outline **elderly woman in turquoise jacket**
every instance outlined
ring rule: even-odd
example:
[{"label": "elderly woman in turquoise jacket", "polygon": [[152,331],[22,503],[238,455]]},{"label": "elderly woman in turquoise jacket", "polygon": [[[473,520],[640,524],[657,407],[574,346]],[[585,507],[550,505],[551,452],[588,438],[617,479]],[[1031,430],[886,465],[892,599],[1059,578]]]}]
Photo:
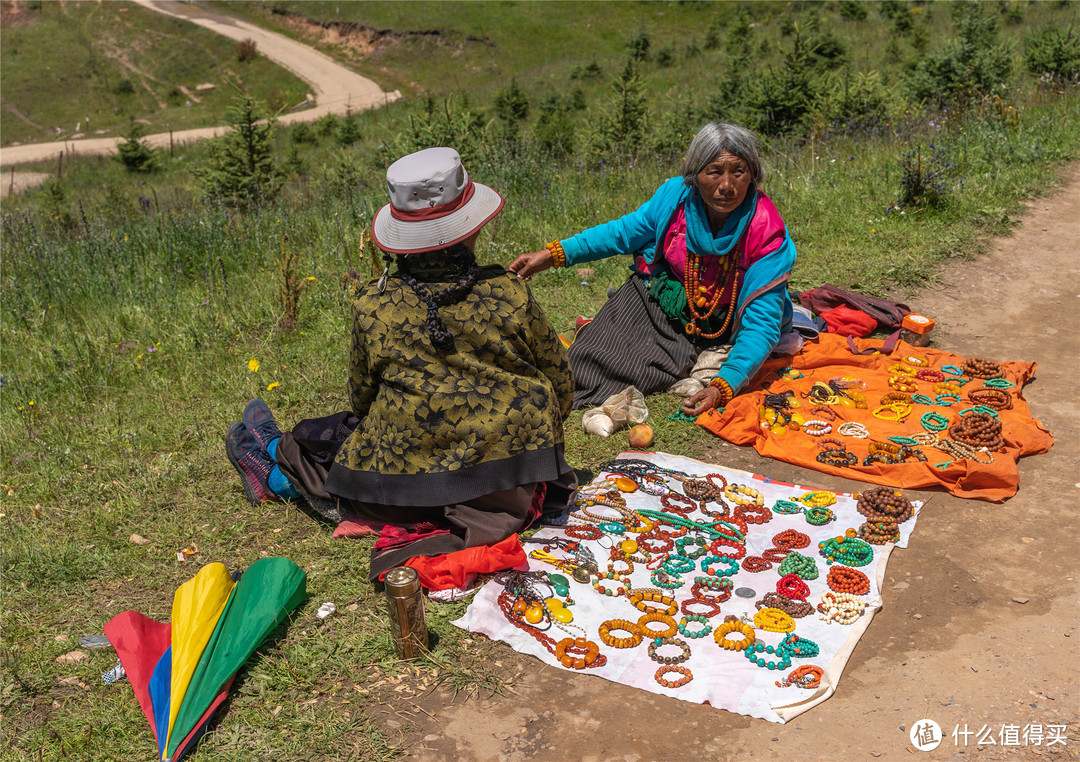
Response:
[{"label": "elderly woman in turquoise jacket", "polygon": [[574,408],[593,406],[632,384],[646,394],[667,391],[691,395],[683,402],[682,413],[695,416],[713,408],[723,408],[749,381],[772,351],[791,337],[792,305],[786,287],[797,253],[778,210],[760,187],[764,175],[753,134],[732,124],[709,123],[700,130],[689,147],[680,176],[668,180],[636,211],[517,258],[508,268],[524,280],[550,267],[566,267],[621,254],[634,255],[631,276],[590,322],[580,328],[568,354],[575,381]]}]

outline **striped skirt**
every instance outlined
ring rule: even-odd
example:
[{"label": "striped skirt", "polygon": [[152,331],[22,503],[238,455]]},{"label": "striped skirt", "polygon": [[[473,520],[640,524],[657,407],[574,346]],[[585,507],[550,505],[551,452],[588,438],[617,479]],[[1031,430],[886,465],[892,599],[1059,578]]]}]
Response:
[{"label": "striped skirt", "polygon": [[696,346],[686,336],[683,326],[666,315],[657,302],[648,296],[646,282],[640,274],[634,272],[600,310],[594,319],[580,329],[568,352],[575,383],[574,409],[599,406],[609,397],[632,385],[646,395],[667,391],[675,383],[690,376],[701,350],[709,348]]}]

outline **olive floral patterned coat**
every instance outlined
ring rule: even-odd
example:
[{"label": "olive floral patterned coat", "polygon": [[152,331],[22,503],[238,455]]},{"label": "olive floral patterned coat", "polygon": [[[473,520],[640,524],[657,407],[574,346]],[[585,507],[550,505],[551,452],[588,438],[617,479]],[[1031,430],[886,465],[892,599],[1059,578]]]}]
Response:
[{"label": "olive floral patterned coat", "polygon": [[[440,356],[425,329],[426,306],[400,278],[390,278],[381,294],[376,284],[369,284],[354,303],[349,382],[351,406],[361,422],[342,446],[327,478],[326,491],[343,497],[388,505],[435,506],[457,503],[532,482],[552,481],[571,471],[563,457],[563,421],[572,408],[573,383],[565,349],[525,283],[498,266],[482,267],[476,284],[462,302],[438,307],[440,316],[455,339],[455,350]],[[449,276],[440,277],[438,262],[427,262],[427,272],[412,268],[433,293],[449,284]]]}]

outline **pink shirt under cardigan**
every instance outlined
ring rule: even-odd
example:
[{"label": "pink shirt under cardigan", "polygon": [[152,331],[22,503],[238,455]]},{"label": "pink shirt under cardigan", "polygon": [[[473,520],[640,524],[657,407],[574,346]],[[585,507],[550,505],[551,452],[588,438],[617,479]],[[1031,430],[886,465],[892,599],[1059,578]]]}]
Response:
[{"label": "pink shirt under cardigan", "polygon": [[[743,254],[738,265],[740,276],[755,262],[779,248],[784,241],[785,227],[778,211],[770,199],[759,189],[755,213],[744,235],[745,244],[742,248]],[[661,261],[665,261],[673,277],[685,284],[687,259],[685,207],[681,203],[676,209],[663,241],[662,256],[654,258],[653,263],[646,263],[643,256],[636,257],[636,265],[639,271],[647,277],[651,276]],[[703,255],[704,270],[699,274],[699,282],[708,289],[707,298],[712,298],[716,288],[722,285],[721,258],[714,255]],[[721,297],[718,307],[727,307],[730,302],[730,293]]]}]

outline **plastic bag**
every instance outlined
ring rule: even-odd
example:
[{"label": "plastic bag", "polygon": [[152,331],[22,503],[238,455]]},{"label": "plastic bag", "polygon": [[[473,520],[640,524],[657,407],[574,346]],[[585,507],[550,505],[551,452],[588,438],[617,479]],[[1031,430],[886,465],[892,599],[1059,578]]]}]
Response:
[{"label": "plastic bag", "polygon": [[632,425],[644,422],[648,416],[648,410],[642,393],[633,386],[629,386],[621,392],[608,398],[600,407],[607,414],[618,428],[628,424]]},{"label": "plastic bag", "polygon": [[583,414],[582,423],[584,430],[588,433],[606,437],[615,431],[626,426],[644,422],[648,416],[648,410],[642,393],[632,385],[610,397],[599,407],[588,410]]}]

